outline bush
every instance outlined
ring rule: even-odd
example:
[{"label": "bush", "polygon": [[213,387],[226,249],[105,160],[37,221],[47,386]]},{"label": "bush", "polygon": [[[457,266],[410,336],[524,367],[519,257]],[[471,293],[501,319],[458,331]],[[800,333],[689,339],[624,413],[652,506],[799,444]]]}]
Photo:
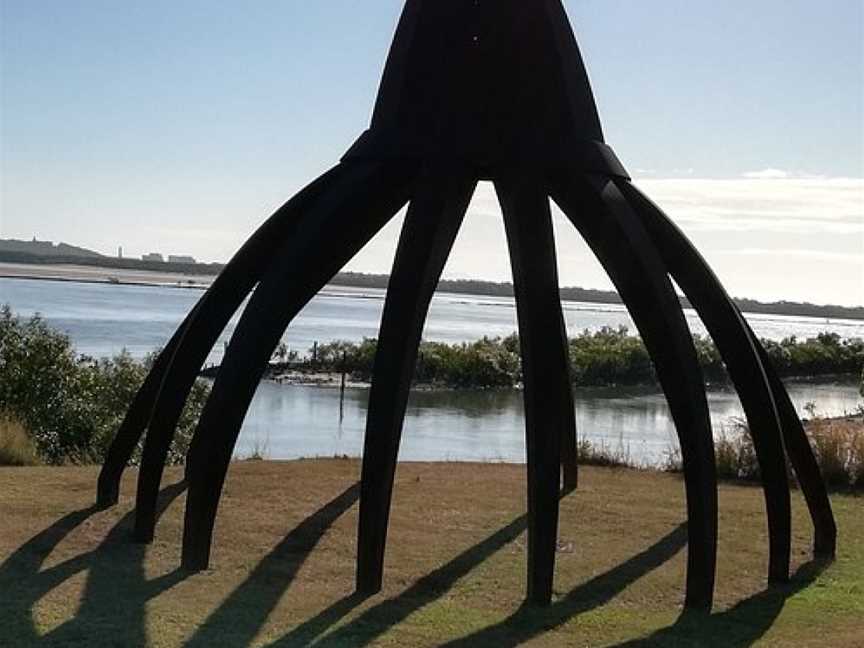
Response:
[{"label": "bush", "polygon": [[586,465],[613,468],[626,467],[633,467],[629,453],[622,448],[618,450],[613,450],[609,448],[604,444],[596,444],[585,438],[578,440],[577,447],[577,461],[578,465]]},{"label": "bush", "polygon": [[[811,419],[807,422],[806,431],[826,485],[835,489],[864,489],[864,422],[858,417],[839,419],[821,418],[810,408]],[[744,419],[733,419],[732,429],[725,429],[715,440],[715,450],[718,478],[756,481],[760,479],[760,472],[753,442],[748,425]],[[672,460],[668,461],[665,470],[673,472],[681,472],[680,455],[676,450]],[[788,466],[790,480],[794,480],[792,469]]]},{"label": "bush", "polygon": [[841,419],[827,419],[816,417],[809,421],[807,430],[812,442],[815,454],[826,483],[836,488],[864,488],[864,422],[857,418]]},{"label": "bush", "polygon": [[571,367],[571,379],[575,385],[605,385],[651,383],[656,382],[653,365],[648,352],[640,338],[628,335],[626,326],[615,329],[605,327],[593,333],[587,330],[581,334],[569,340],[569,348]]},{"label": "bush", "polygon": [[[16,417],[27,431],[40,459],[49,464],[78,463],[101,463],[113,437],[147,372],[152,358],[140,364],[124,352],[111,359],[97,360],[76,354],[68,337],[52,329],[38,315],[25,322],[14,316],[7,305],[0,312],[0,409]],[[210,388],[200,380],[195,386],[179,422],[176,437],[169,453],[170,463],[181,463]],[[140,445],[132,460],[137,463],[141,450]]]},{"label": "bush", "polygon": [[[420,345],[414,379],[418,383],[445,385],[458,388],[499,388],[514,387],[522,381],[518,334],[505,337],[483,338],[472,343],[450,344],[423,341]],[[572,382],[579,386],[604,386],[656,384],[657,379],[652,361],[640,337],[629,334],[627,327],[605,327],[593,332],[586,330],[568,340],[568,347]],[[834,333],[823,333],[801,342],[792,336],[780,342],[761,340],[770,359],[781,376],[812,376],[828,374],[862,374],[862,391],[864,387],[864,343],[858,338],[842,340]],[[313,347],[306,358],[299,358],[283,347],[273,354],[277,363],[285,364],[287,356],[294,368],[304,371],[348,372],[357,380],[371,380],[378,340],[372,338],[364,338],[361,343],[339,340]],[[697,358],[705,380],[714,383],[728,383],[729,379],[720,354],[710,338],[694,334],[693,340]]]},{"label": "bush", "polygon": [[0,413],[0,466],[30,466],[38,464],[38,460],[35,447],[25,430],[23,425],[14,417],[4,413]]},{"label": "bush", "polygon": [[760,473],[758,460],[749,427],[744,419],[732,418],[731,423],[731,428],[724,427],[715,439],[715,456],[717,471],[718,479],[737,479],[749,481],[755,481],[760,479]]}]

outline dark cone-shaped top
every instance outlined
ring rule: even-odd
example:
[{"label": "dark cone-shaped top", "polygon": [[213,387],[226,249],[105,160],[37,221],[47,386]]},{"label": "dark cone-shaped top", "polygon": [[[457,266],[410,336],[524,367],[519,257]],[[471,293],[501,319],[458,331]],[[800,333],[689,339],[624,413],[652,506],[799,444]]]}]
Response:
[{"label": "dark cone-shaped top", "polygon": [[407,0],[387,62],[370,128],[350,151],[349,156],[465,158],[486,169],[506,162],[548,164],[563,160],[615,175],[625,174],[611,151],[605,146],[594,99],[579,49],[560,0]]}]

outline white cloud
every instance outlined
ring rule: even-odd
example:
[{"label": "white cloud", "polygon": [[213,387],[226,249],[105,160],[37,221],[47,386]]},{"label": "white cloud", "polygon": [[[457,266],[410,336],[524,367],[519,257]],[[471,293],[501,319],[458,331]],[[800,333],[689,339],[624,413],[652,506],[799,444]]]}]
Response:
[{"label": "white cloud", "polygon": [[712,251],[712,255],[739,256],[751,256],[760,257],[773,256],[786,258],[791,257],[798,257],[804,259],[820,260],[843,264],[847,264],[861,267],[864,262],[861,254],[834,252],[823,250],[811,250],[787,248],[744,248],[740,249],[721,249]]},{"label": "white cloud", "polygon": [[713,231],[816,234],[830,233],[860,235],[864,234],[864,179],[853,178],[719,179],[684,179],[643,179],[636,183],[687,231]]}]

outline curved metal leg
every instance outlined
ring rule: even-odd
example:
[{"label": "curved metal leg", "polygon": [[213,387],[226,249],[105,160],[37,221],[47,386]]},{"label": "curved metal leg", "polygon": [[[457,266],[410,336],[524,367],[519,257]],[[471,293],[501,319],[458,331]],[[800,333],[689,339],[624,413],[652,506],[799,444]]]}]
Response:
[{"label": "curved metal leg", "polygon": [[561,457],[561,492],[563,496],[574,491],[578,488],[578,468],[577,431],[573,390],[570,373],[569,348],[565,323],[564,334],[564,351],[567,362],[567,384],[562,386],[561,395],[562,402],[560,406],[563,418],[561,422],[565,425],[562,430],[560,453]]},{"label": "curved metal leg", "polygon": [[193,315],[194,309],[181,324],[167,344],[158,355],[145,380],[137,392],[109,448],[98,478],[97,487],[97,507],[103,509],[115,505],[119,497],[119,486],[123,472],[148,424],[159,388],[170,365],[171,359],[184,330]]},{"label": "curved metal leg", "polygon": [[515,168],[494,182],[503,214],[510,254],[517,308],[524,388],[528,475],[528,577],[527,600],[544,606],[551,601],[558,522],[561,451],[562,441],[575,426],[575,414],[571,400],[568,407],[562,407],[570,390],[568,347],[560,300],[553,230],[548,196],[542,179]]},{"label": "curved metal leg", "polygon": [[653,244],[626,200],[611,180],[598,176],[582,176],[560,172],[552,176],[552,197],[579,230],[606,270],[628,308],[650,353],[673,416],[681,445],[687,501],[689,537],[686,606],[691,608],[711,609],[716,562],[717,532],[717,501],[716,470],[712,434],[702,375],[685,318],[665,268]]},{"label": "curved metal leg", "polygon": [[404,222],[389,282],[379,335],[368,407],[363,459],[358,537],[357,592],[371,594],[381,590],[387,529],[398,452],[411,381],[428,308],[476,185],[476,179],[470,171],[449,166],[427,170],[419,181]]},{"label": "curved metal leg", "polygon": [[277,258],[255,291],[235,331],[195,433],[196,438],[185,517],[182,564],[186,569],[201,570],[208,566],[213,527],[224,480],[242,422],[261,376],[288,323],[333,275],[407,202],[409,185],[415,170],[403,164],[361,163],[362,172],[340,188],[340,192],[329,191],[304,219],[304,224],[279,252]]},{"label": "curved metal leg", "polygon": [[[177,329],[168,343],[158,356],[145,381],[139,389],[110,447],[98,480],[97,503],[104,508],[116,503],[122,474],[144,432],[150,423],[155,409],[160,407],[158,401],[166,377],[176,379],[175,354],[181,349],[180,359],[185,358],[188,339],[202,340],[200,328],[218,329],[216,336],[206,349],[200,361],[184,374],[189,386],[185,391],[174,384],[181,411],[195,378],[209,351],[233,313],[251,289],[270,259],[273,249],[290,229],[292,222],[302,204],[320,194],[337,175],[338,166],[320,177],[266,220],[233,257]],[[233,303],[225,296],[232,291],[243,294],[226,316],[215,317],[215,321],[207,321],[215,315],[209,310],[204,321],[199,316],[199,310],[205,305],[216,303]],[[141,471],[159,470],[159,477],[164,459],[153,469],[153,461],[146,461],[146,446]],[[170,433],[173,439],[173,425]]]},{"label": "curved metal leg", "polygon": [[[138,542],[152,541],[156,520],[155,509],[165,462],[176,428],[189,394],[209,353],[233,315],[270,265],[280,245],[293,236],[308,211],[314,207],[324,193],[351,182],[356,171],[349,165],[339,165],[308,186],[274,213],[234,256],[196,307],[194,314],[177,345],[153,406],[144,446],[137,488],[134,537]],[[194,457],[194,449],[190,448],[188,462]]]},{"label": "curved metal leg", "polygon": [[781,424],[786,451],[804,495],[814,528],[814,556],[823,559],[834,559],[836,551],[837,528],[825,483],[802,423],[786,390],[763,347],[745,320],[745,324],[754,346],[759,354],[773,394]]},{"label": "curved metal leg", "polygon": [[771,389],[761,361],[739,312],[706,262],[685,236],[660,209],[627,182],[621,181],[616,183],[642,219],[671,275],[696,309],[716,344],[738,393],[748,421],[762,477],[769,531],[769,582],[784,582],[788,580],[791,548],[791,505],[781,427]]}]

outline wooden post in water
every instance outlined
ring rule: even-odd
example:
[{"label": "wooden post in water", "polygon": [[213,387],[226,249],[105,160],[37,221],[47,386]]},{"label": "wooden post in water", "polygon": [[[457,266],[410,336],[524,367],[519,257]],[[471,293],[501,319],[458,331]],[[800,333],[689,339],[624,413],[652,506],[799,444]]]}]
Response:
[{"label": "wooden post in water", "polygon": [[346,372],[347,354],[344,350],[342,355],[341,370],[340,398],[339,411],[339,420],[340,426],[343,421],[344,415],[344,402],[346,382]]}]

